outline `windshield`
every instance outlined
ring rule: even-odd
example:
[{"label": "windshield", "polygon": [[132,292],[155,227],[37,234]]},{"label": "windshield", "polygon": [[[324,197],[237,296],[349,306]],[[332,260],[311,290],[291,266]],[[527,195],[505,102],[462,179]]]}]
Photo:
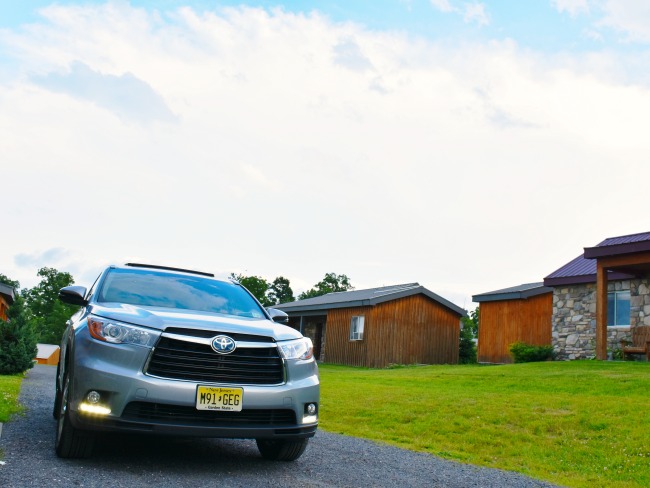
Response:
[{"label": "windshield", "polygon": [[181,275],[152,270],[128,269],[111,269],[100,287],[97,302],[113,302],[144,306],[169,308],[211,312],[242,317],[263,318],[265,315],[259,305],[241,286],[200,276]]}]

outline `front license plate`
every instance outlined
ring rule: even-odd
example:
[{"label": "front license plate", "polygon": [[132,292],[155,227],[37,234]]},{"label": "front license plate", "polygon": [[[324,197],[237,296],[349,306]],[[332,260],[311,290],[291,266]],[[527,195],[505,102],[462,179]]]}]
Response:
[{"label": "front license plate", "polygon": [[243,388],[229,388],[206,386],[199,385],[197,389],[196,402],[196,408],[199,410],[236,411],[242,411]]}]

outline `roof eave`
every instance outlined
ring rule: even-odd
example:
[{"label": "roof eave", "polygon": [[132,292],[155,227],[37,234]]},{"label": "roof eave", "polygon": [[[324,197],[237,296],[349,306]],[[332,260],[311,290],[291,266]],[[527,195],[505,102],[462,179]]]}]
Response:
[{"label": "roof eave", "polygon": [[603,246],[584,248],[584,257],[587,259],[596,259],[600,257],[605,257],[626,254],[650,251],[650,241],[639,241],[641,242],[636,242]]},{"label": "roof eave", "polygon": [[500,301],[508,300],[525,299],[541,295],[552,292],[554,290],[548,286],[544,286],[529,290],[514,292],[494,294],[488,294],[474,295],[471,301],[479,303],[483,302]]}]

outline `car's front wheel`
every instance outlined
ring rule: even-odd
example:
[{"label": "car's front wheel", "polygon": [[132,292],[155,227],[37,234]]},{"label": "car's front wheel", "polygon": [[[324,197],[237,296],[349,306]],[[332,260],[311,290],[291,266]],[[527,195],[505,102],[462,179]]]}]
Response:
[{"label": "car's front wheel", "polygon": [[94,443],[94,437],[92,433],[84,432],[74,428],[69,418],[70,414],[69,409],[70,385],[69,374],[66,372],[63,383],[63,387],[57,403],[59,408],[57,422],[56,441],[55,448],[57,456],[64,458],[87,458],[91,456]]},{"label": "car's front wheel", "polygon": [[266,459],[276,461],[293,461],[299,458],[304,452],[308,443],[308,438],[303,439],[282,439],[278,440],[262,439],[256,439],[257,446],[262,456]]}]

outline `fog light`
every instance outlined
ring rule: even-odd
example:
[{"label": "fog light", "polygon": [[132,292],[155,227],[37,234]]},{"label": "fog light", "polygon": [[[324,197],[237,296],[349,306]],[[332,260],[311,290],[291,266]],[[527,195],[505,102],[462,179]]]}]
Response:
[{"label": "fog light", "polygon": [[100,399],[100,394],[96,391],[91,391],[86,395],[86,400],[91,404],[95,404],[99,403]]},{"label": "fog light", "polygon": [[302,420],[302,424],[312,424],[318,422],[317,410],[317,406],[315,403],[305,404],[303,419]]},{"label": "fog light", "polygon": [[79,406],[79,410],[84,413],[94,415],[109,415],[111,412],[110,408],[105,407],[100,405],[85,403],[87,402],[82,402]]}]

